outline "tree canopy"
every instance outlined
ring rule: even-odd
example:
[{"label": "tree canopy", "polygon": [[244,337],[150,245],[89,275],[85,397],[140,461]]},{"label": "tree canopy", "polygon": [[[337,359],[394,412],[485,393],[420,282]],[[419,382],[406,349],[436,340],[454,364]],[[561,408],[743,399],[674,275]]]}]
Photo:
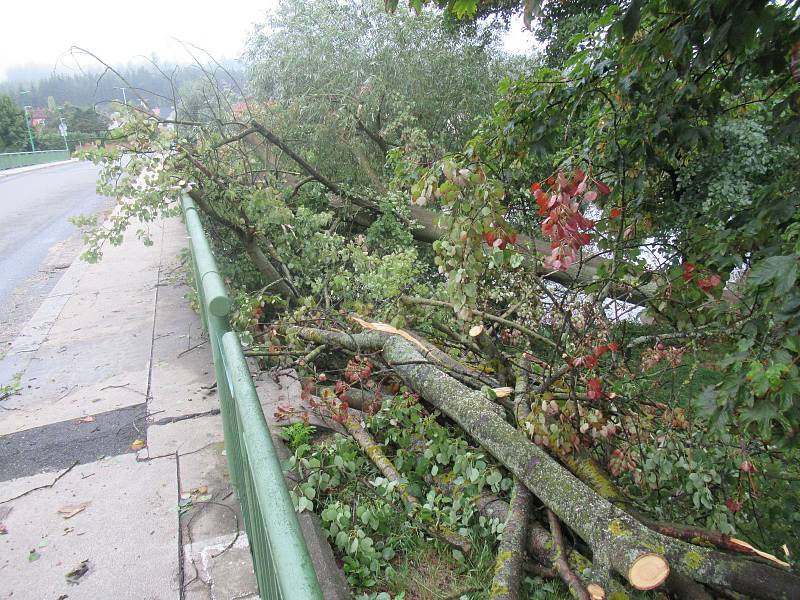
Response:
[{"label": "tree canopy", "polygon": [[16,105],[12,98],[8,96],[0,96],[0,151],[7,152],[23,151],[27,142],[27,132],[25,122],[25,117],[23,109]]}]

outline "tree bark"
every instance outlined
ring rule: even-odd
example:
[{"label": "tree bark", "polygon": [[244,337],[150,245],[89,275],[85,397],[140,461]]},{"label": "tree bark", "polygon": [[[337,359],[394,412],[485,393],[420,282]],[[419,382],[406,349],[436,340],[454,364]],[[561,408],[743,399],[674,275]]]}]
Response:
[{"label": "tree bark", "polygon": [[296,294],[267,257],[261,249],[255,236],[243,236],[243,241],[246,253],[264,279],[269,291],[279,295],[291,303],[296,300]]},{"label": "tree bark", "polygon": [[512,490],[510,506],[507,515],[501,541],[498,548],[495,565],[495,570],[489,597],[493,600],[518,600],[520,596],[520,591],[522,568],[525,556],[525,550],[532,497],[529,490],[515,480]]},{"label": "tree bark", "polygon": [[[533,497],[529,490],[515,477],[501,541],[497,552],[494,576],[489,597],[493,600],[517,600],[520,596],[520,588],[526,541],[528,536],[528,525],[531,515]],[[527,405],[523,400],[527,392],[527,373],[517,372],[515,388],[515,413],[522,412]]]},{"label": "tree bark", "polygon": [[602,600],[605,596],[605,590],[595,583],[593,586],[594,593],[590,596],[590,593],[568,564],[565,546],[563,536],[558,518],[552,510],[548,509],[548,519],[554,547],[553,563],[560,577],[569,588],[574,597],[578,600]]}]

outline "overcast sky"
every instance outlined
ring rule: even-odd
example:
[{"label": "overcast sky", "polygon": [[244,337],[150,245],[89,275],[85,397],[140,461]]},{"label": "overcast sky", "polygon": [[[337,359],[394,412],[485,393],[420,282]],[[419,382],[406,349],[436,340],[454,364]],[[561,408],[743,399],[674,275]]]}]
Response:
[{"label": "overcast sky", "polygon": [[56,67],[59,71],[75,68],[75,60],[63,54],[74,44],[96,53],[109,63],[126,63],[135,56],[156,54],[160,59],[185,62],[189,59],[174,38],[193,43],[207,50],[219,59],[237,57],[254,23],[261,22],[269,8],[275,5],[275,0],[235,0],[231,2],[174,0],[163,2],[124,3],[93,0],[38,0],[34,2],[4,0],[0,20],[0,81],[5,80],[8,66],[33,63]]},{"label": "overcast sky", "polygon": [[[33,2],[4,0],[0,21],[0,81],[5,80],[7,67],[31,64],[43,65],[64,73],[76,68],[75,59],[66,54],[71,46],[80,46],[97,54],[105,61],[116,64],[127,63],[135,56],[156,54],[161,60],[187,62],[188,56],[173,38],[196,44],[219,58],[237,58],[253,25],[263,21],[267,11],[275,6],[277,0],[235,0],[228,3],[210,0],[201,1],[171,0],[160,2],[123,3],[94,0],[40,0]],[[521,23],[515,23],[505,45],[510,49],[521,51],[529,45],[532,33],[521,31]],[[87,59],[81,59],[84,65],[91,64]]]}]

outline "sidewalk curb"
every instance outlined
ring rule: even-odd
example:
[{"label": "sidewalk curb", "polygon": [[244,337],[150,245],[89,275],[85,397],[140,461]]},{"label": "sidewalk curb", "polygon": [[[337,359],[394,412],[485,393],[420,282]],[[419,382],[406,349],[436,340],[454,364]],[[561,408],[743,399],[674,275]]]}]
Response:
[{"label": "sidewalk curb", "polygon": [[71,163],[80,162],[80,159],[76,158],[72,158],[67,160],[28,166],[9,169],[0,170],[0,179],[41,169],[49,167],[64,165]]},{"label": "sidewalk curb", "polygon": [[34,353],[47,338],[53,325],[60,315],[63,308],[72,296],[83,274],[90,265],[79,257],[76,257],[59,279],[33,315],[18,334],[3,351],[0,355],[0,385],[8,384],[15,378],[16,374],[24,372],[31,360]]}]

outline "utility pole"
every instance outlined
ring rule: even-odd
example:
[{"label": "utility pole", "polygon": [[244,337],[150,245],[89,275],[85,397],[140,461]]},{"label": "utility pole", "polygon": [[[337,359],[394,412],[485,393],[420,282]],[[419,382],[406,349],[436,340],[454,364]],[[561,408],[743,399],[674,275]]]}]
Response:
[{"label": "utility pole", "polygon": [[32,152],[36,152],[35,147],[33,133],[31,128],[30,121],[29,113],[28,109],[33,108],[26,105],[24,109],[26,124]]},{"label": "utility pole", "polygon": [[[35,147],[33,133],[31,127],[29,114],[28,109],[33,107],[27,106],[24,106],[24,110],[26,125],[31,147],[31,151],[35,153]],[[20,95],[27,94],[30,92],[28,91],[20,91]]]},{"label": "utility pole", "polygon": [[124,105],[128,106],[127,105],[126,90],[128,88],[124,87],[116,87],[115,85],[115,89],[118,89],[122,91]]}]

